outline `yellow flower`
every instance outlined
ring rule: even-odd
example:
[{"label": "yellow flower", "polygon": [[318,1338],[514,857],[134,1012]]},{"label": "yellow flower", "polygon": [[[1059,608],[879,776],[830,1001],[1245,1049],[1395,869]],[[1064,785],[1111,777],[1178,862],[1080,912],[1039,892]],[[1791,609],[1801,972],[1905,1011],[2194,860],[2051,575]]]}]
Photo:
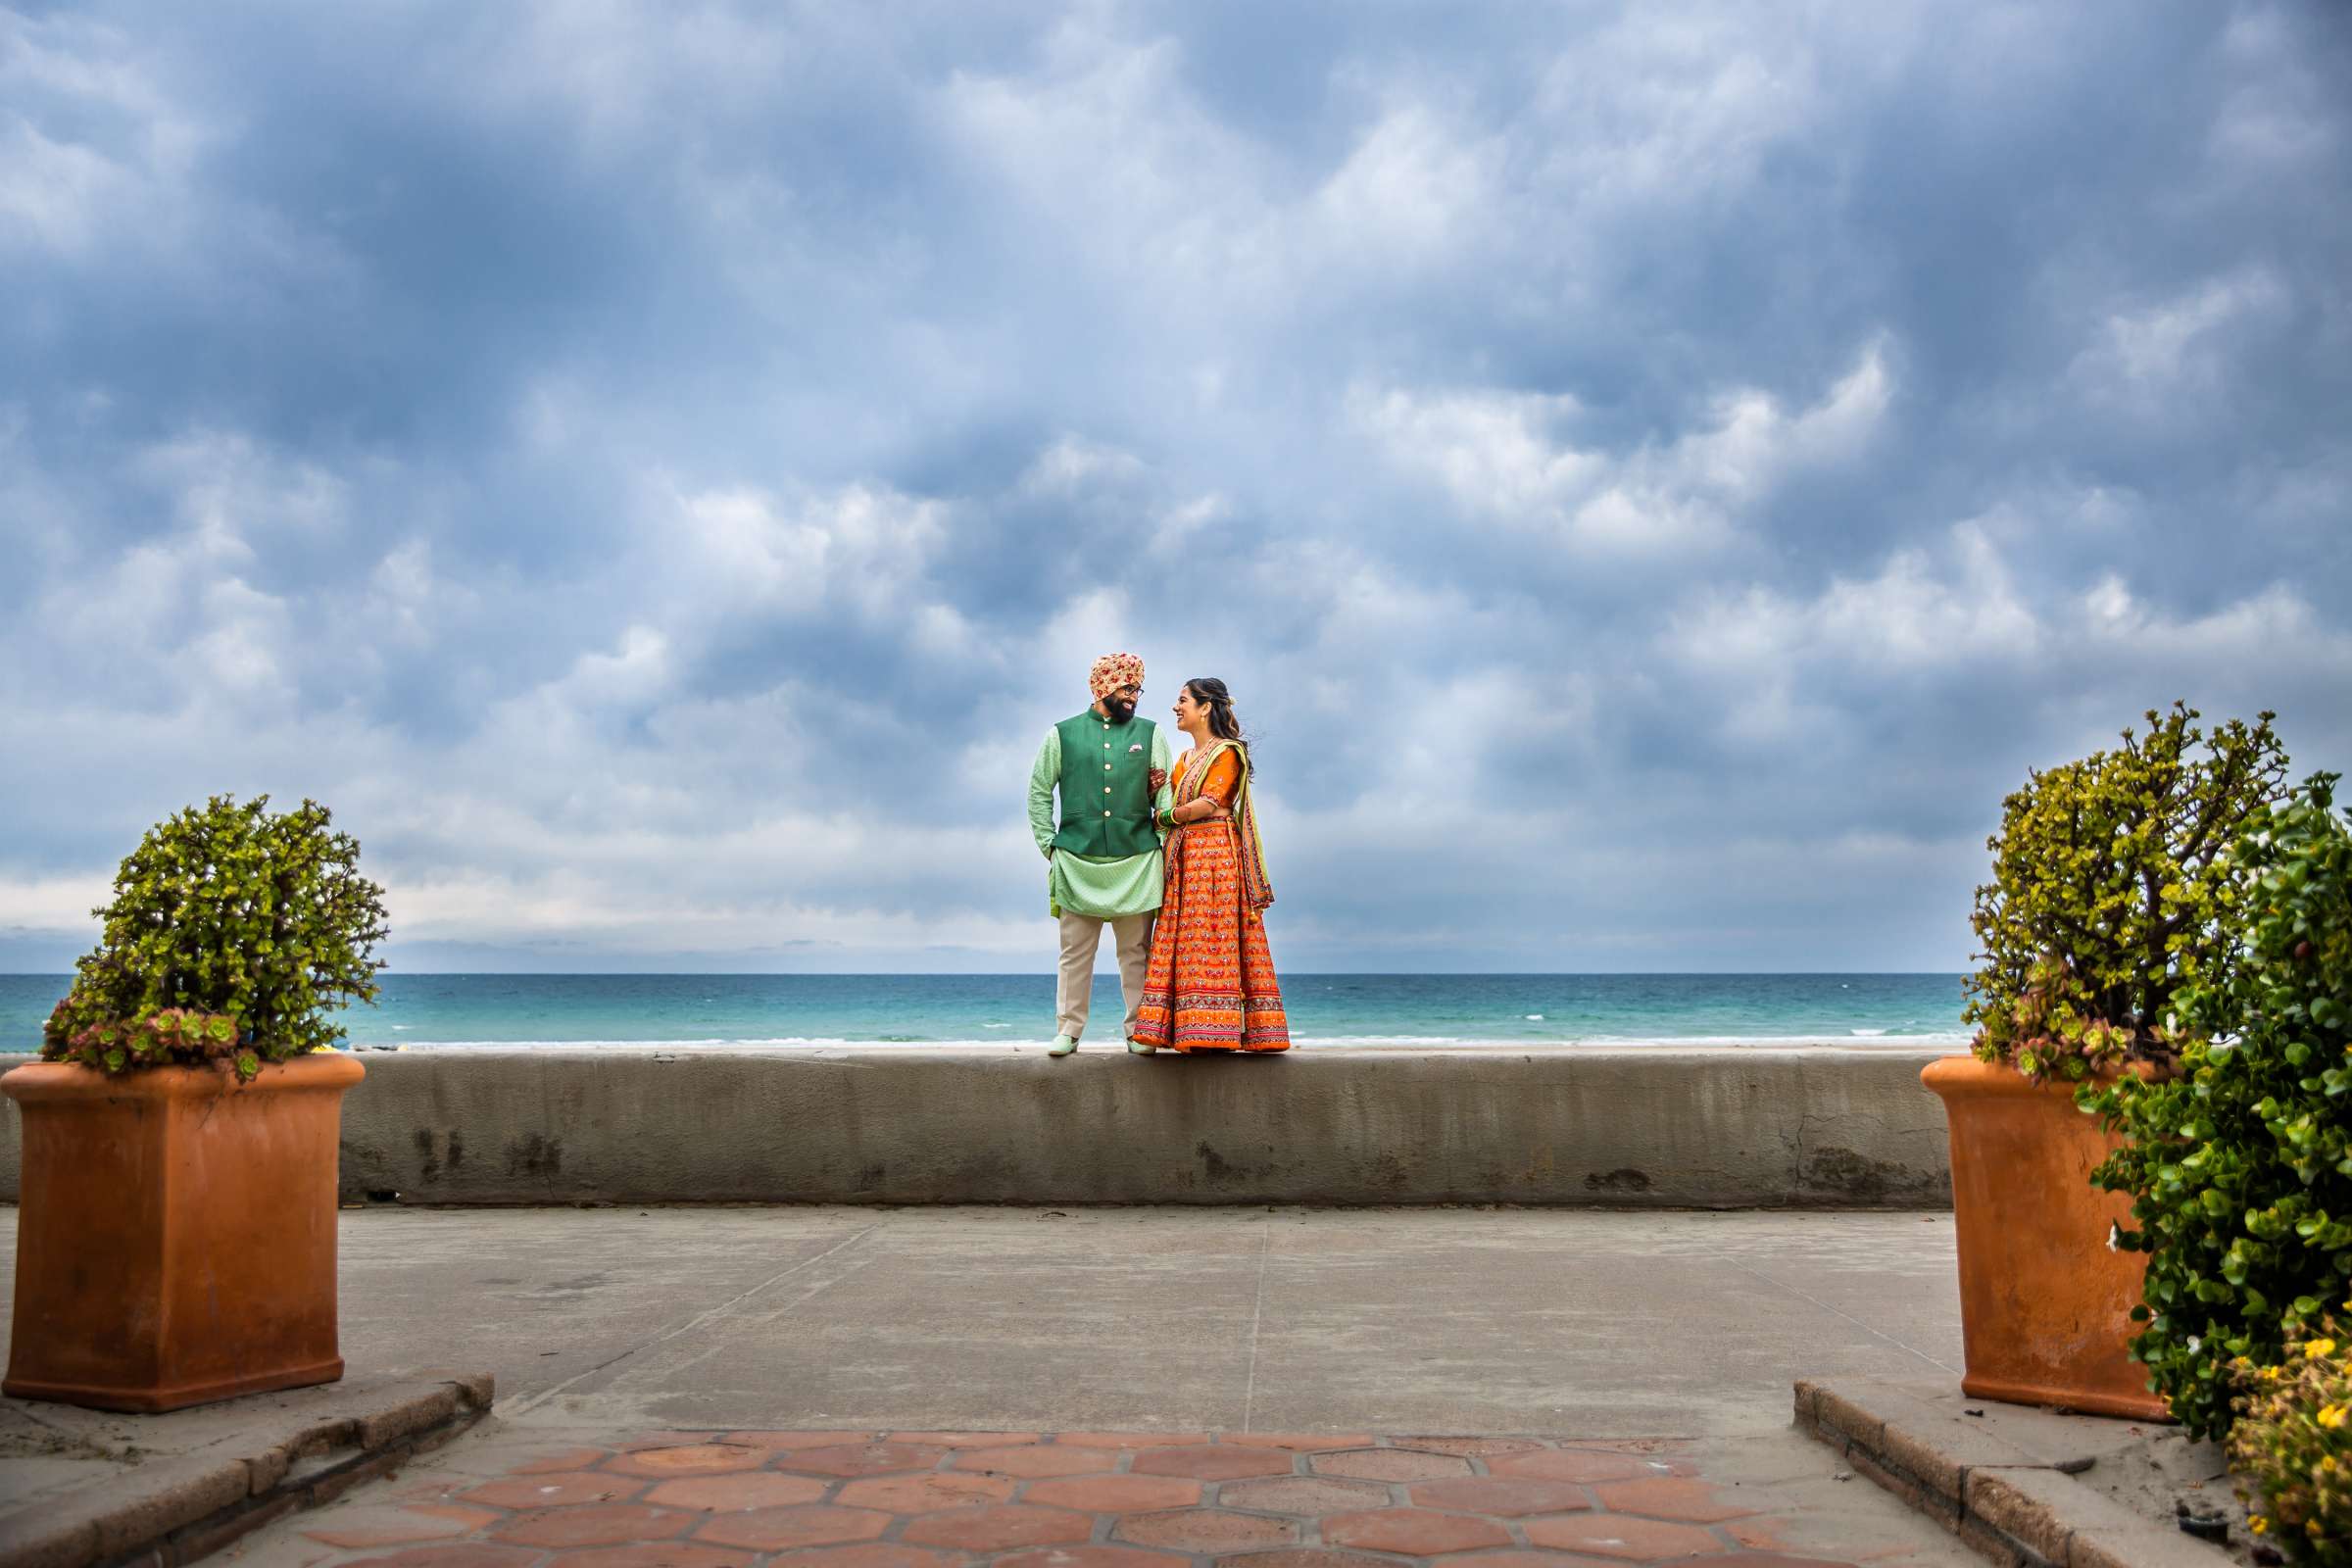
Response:
[{"label": "yellow flower", "polygon": [[2337,1348],[2335,1340],[2324,1338],[2308,1342],[2304,1348],[2304,1353],[2307,1359],[2315,1359],[2333,1354]]},{"label": "yellow flower", "polygon": [[2267,1517],[2260,1515],[2252,1515],[2248,1522],[2250,1531],[2254,1534],[2259,1535],[2267,1533],[2269,1523]]},{"label": "yellow flower", "polygon": [[2317,1421],[2321,1427],[2332,1430],[2343,1426],[2347,1418],[2346,1408],[2342,1405],[2330,1403],[2323,1406],[2317,1414]]}]

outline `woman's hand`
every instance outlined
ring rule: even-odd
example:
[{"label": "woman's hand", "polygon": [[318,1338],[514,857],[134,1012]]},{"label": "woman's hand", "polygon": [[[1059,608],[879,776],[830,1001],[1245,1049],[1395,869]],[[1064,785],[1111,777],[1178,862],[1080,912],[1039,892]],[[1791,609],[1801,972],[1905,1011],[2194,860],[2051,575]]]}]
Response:
[{"label": "woman's hand", "polygon": [[1150,789],[1155,795],[1166,783],[1168,775],[1164,769],[1153,767],[1149,771]]}]

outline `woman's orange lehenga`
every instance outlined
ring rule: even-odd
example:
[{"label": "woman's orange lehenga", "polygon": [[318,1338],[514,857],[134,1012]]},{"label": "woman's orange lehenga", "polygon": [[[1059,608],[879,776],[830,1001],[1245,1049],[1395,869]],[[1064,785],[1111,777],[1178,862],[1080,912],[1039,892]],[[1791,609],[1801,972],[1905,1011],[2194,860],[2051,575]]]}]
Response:
[{"label": "woman's orange lehenga", "polygon": [[1245,782],[1245,760],[1238,747],[1221,743],[1180,759],[1174,781],[1177,805],[1206,797],[1238,810],[1231,816],[1179,825],[1166,843],[1164,898],[1154,930],[1135,1039],[1141,1044],[1191,1051],[1279,1052],[1290,1048],[1287,1020],[1259,911],[1272,900],[1263,875]]}]

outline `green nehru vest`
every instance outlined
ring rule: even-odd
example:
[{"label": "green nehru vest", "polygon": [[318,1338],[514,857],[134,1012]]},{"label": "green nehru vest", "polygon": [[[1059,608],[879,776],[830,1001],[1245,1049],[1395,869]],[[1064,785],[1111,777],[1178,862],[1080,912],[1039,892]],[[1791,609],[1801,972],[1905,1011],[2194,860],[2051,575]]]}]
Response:
[{"label": "green nehru vest", "polygon": [[1061,764],[1059,779],[1060,822],[1053,847],[1091,858],[1120,858],[1158,851],[1161,843],[1153,825],[1150,774],[1154,727],[1150,719],[1132,718],[1124,724],[1112,723],[1092,709],[1057,725]]}]

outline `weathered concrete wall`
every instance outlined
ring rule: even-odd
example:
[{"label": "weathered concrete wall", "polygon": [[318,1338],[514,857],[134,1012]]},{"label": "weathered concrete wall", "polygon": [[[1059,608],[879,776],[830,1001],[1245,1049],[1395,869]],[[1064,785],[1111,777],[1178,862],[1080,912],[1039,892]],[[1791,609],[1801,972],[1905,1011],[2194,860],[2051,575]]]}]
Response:
[{"label": "weathered concrete wall", "polygon": [[[347,1194],[430,1203],[802,1201],[907,1203],[1295,1202],[1358,1204],[1471,1201],[1629,1206],[1948,1206],[1948,1155],[1941,1108],[1917,1081],[1929,1054],[1843,1050],[1330,1049],[1260,1058],[1137,1058],[1099,1051],[1056,1062],[1039,1054],[891,1047],[860,1051],[667,1052],[625,1050],[366,1054],[368,1077],[345,1102],[342,1182]],[[0,1153],[13,1199],[17,1137],[12,1110]]]}]

